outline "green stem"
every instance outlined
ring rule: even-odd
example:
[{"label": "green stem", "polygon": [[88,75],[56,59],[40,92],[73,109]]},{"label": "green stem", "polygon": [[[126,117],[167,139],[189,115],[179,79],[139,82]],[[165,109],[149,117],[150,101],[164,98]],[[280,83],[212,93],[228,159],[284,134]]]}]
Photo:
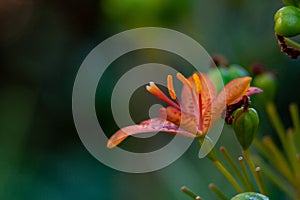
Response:
[{"label": "green stem", "polygon": [[263,185],[259,178],[257,172],[256,174],[256,169],[254,164],[250,156],[249,151],[250,150],[243,150],[243,155],[244,155],[247,162],[249,166],[251,172],[254,177],[255,180],[257,184],[258,188],[260,192],[260,193],[265,194],[266,194],[266,190],[263,187]]},{"label": "green stem", "polygon": [[235,174],[239,180],[243,185],[243,186],[249,190],[248,186],[245,179],[244,178],[242,174],[234,162],[232,158],[225,147],[224,146],[220,147],[220,149],[221,152],[224,156],[227,162],[230,166]]},{"label": "green stem", "polygon": [[198,199],[200,199],[196,197],[200,197],[197,195],[188,188],[185,186],[184,186],[181,188],[182,192],[183,192],[190,197],[195,200],[197,198]]},{"label": "green stem", "polygon": [[217,160],[213,161],[213,162],[217,168],[218,168],[221,173],[223,173],[223,174],[232,185],[238,193],[242,193],[243,191],[242,189],[238,183],[235,179],[224,166],[219,160]]},{"label": "green stem", "polygon": [[210,185],[209,183],[209,188],[222,200],[226,200],[230,199],[226,197],[212,182]]},{"label": "green stem", "polygon": [[296,179],[296,186],[299,186],[300,182],[300,163],[298,162],[297,155],[297,151],[295,145],[295,136],[292,129],[288,129],[287,132],[287,141],[289,145],[290,149],[289,155],[294,172],[294,179]]},{"label": "green stem", "polygon": [[263,142],[264,146],[266,149],[265,153],[268,155],[266,156],[269,161],[290,183],[294,183],[296,184],[293,174],[292,175],[292,170],[285,157],[274,143],[271,137],[264,137]]},{"label": "green stem", "polygon": [[262,187],[266,189],[266,186],[264,180],[262,176],[261,168],[259,167],[257,167],[256,170],[256,172],[261,183],[262,183]]},{"label": "green stem", "polygon": [[288,45],[297,49],[300,49],[300,44],[299,44],[296,42],[290,39],[285,37],[284,40]]},{"label": "green stem", "polygon": [[291,185],[282,179],[277,172],[273,172],[275,171],[269,167],[263,160],[258,157],[254,157],[254,159],[261,167],[264,171],[265,175],[274,183],[283,191],[288,195],[294,200],[298,200],[296,192],[291,186]]},{"label": "green stem", "polygon": [[[274,104],[270,102],[270,103],[267,104],[267,111],[270,119],[278,135],[284,151],[286,156],[287,156],[289,162],[292,166],[294,158],[292,154],[293,151],[292,146],[288,143],[291,143],[287,140],[286,139],[286,133],[282,123],[279,117],[276,109]],[[295,170],[294,167],[293,169]]]},{"label": "green stem", "polygon": [[241,155],[238,159],[240,165],[246,181],[246,187],[248,191],[254,191],[254,188],[251,182],[248,171],[247,172],[246,166],[244,160],[242,156]]},{"label": "green stem", "polygon": [[293,126],[295,131],[295,141],[299,141],[297,142],[295,142],[297,150],[297,152],[300,152],[300,119],[298,110],[298,106],[295,104],[290,104],[290,109],[291,117],[293,122]]},{"label": "green stem", "polygon": [[267,112],[269,117],[271,121],[273,126],[277,132],[280,140],[284,146],[285,136],[285,130],[283,125],[279,117],[276,109],[274,103],[270,102],[268,102],[266,106]]}]

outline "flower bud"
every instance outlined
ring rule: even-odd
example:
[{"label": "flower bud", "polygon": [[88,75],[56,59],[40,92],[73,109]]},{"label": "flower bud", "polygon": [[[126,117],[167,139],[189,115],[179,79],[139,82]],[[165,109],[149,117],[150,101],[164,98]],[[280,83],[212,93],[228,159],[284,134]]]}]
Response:
[{"label": "flower bud", "polygon": [[242,193],[237,195],[230,199],[233,200],[250,200],[248,199],[255,200],[268,200],[270,199],[266,196],[262,194],[253,192],[244,192],[246,193]]},{"label": "flower bud", "polygon": [[249,74],[246,69],[239,65],[233,64],[228,66],[228,70],[231,80],[235,79],[236,78],[244,77],[245,76],[249,76]]},{"label": "flower bud", "polygon": [[296,8],[298,7],[291,6],[287,6],[282,8],[277,11],[274,17],[275,26],[274,27],[275,32],[279,35],[286,37],[292,37],[297,35],[300,34],[300,9]]},{"label": "flower bud", "polygon": [[244,110],[244,108],[240,108],[235,111],[234,115],[233,126],[236,136],[239,142],[243,149],[243,150],[247,150],[250,146],[253,140],[259,124],[259,118],[257,113],[255,109],[251,108]]},{"label": "flower bud", "polygon": [[274,100],[277,88],[277,84],[275,75],[269,72],[265,72],[267,73],[263,73],[256,76],[255,77],[253,81],[253,85],[262,89],[264,92],[260,95],[257,97],[266,102]]},{"label": "flower bud", "polygon": [[221,91],[221,90],[227,83],[231,81],[230,75],[227,68],[223,67],[220,66],[213,69],[208,73],[208,75],[214,83],[216,87],[217,92]]}]

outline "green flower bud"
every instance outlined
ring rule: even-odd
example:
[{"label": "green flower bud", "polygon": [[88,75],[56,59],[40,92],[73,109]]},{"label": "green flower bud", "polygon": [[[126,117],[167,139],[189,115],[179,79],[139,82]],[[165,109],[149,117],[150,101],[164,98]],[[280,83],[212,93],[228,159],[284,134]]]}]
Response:
[{"label": "green flower bud", "polygon": [[229,74],[231,79],[232,80],[236,78],[244,77],[245,76],[249,76],[249,74],[246,69],[242,67],[242,66],[234,64],[233,64],[229,66],[228,69]]},{"label": "green flower bud", "polygon": [[207,155],[205,156],[211,160],[211,161],[215,161],[218,160],[217,154],[212,141],[208,136],[204,136],[206,137],[201,137],[199,140],[200,148],[201,146],[199,154],[200,157],[204,157],[201,155]]},{"label": "green flower bud", "polygon": [[231,81],[231,78],[227,68],[223,67],[216,67],[208,73],[208,75],[215,84],[217,92],[219,92],[227,83]]},{"label": "green flower bud", "polygon": [[300,9],[296,8],[298,7],[291,6],[287,6],[282,8],[277,11],[274,17],[275,24],[274,29],[277,34],[286,37],[292,37],[297,35],[300,34]]},{"label": "green flower bud", "polygon": [[265,91],[256,98],[260,98],[265,102],[266,102],[274,100],[276,93],[277,87],[277,83],[276,78],[273,73],[267,72],[265,73],[263,73],[256,76],[255,77],[253,81],[253,85],[262,89],[262,90]]},{"label": "green flower bud", "polygon": [[266,196],[262,194],[253,192],[244,192],[246,193],[242,193],[237,195],[230,199],[233,200],[268,200],[270,199]]},{"label": "green flower bud", "polygon": [[245,111],[244,108],[240,108],[235,111],[234,115],[233,126],[236,136],[239,142],[243,149],[243,150],[247,150],[250,146],[253,140],[259,124],[259,118],[257,113],[255,109],[251,108],[246,109]]}]

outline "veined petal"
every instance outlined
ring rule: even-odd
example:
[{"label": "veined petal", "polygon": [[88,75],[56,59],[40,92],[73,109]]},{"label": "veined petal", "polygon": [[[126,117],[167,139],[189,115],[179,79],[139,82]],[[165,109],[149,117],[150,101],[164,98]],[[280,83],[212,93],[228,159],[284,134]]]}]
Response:
[{"label": "veined petal", "polygon": [[246,93],[250,87],[250,83],[252,79],[251,77],[240,77],[242,78],[237,78],[229,82],[222,90],[218,96],[217,99],[223,100],[223,98],[226,102],[226,105],[229,105],[233,103],[239,98],[243,97]]},{"label": "veined petal", "polygon": [[154,118],[142,122],[138,125],[134,125],[125,127],[116,132],[114,135],[113,134],[109,140],[108,139],[107,146],[108,148],[112,148],[118,145],[119,144],[129,136],[141,133],[156,132],[165,132],[173,134],[177,134],[181,136],[190,137],[195,137],[195,135],[184,130],[180,128],[176,125],[173,123],[160,118]]},{"label": "veined petal", "polygon": [[[194,115],[188,114],[182,111],[170,106],[170,107],[160,109],[161,117],[173,123],[183,129],[194,135],[200,135],[201,133],[198,129],[198,121]],[[166,114],[165,115],[165,116],[162,115]]]},{"label": "veined petal", "polygon": [[[191,91],[186,85],[182,89],[181,99],[182,107],[183,111],[189,114],[195,115],[197,118],[199,115],[199,113],[197,113],[199,108],[199,101],[198,94],[196,94],[196,90]],[[209,104],[210,106],[213,100],[216,96],[216,90],[215,86],[213,82],[207,75],[200,73],[196,73],[198,76],[200,80],[202,88],[201,91],[202,105],[203,111]],[[188,80],[190,81],[193,86],[195,86],[194,80],[191,76]]]}]

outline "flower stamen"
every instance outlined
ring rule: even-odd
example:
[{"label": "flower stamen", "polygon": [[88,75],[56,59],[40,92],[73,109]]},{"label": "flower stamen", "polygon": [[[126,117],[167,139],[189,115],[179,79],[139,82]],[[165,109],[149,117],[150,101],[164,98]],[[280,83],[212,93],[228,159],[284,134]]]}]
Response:
[{"label": "flower stamen", "polygon": [[147,91],[148,91],[159,99],[176,108],[180,109],[180,106],[179,105],[175,103],[170,99],[158,88],[154,82],[150,82],[149,85],[146,86]]},{"label": "flower stamen", "polygon": [[170,96],[173,100],[177,100],[176,94],[174,89],[172,76],[170,75],[168,75],[167,78],[168,89]]},{"label": "flower stamen", "polygon": [[199,95],[200,94],[202,93],[202,85],[199,77],[195,72],[193,75],[194,83],[195,81],[196,91]]},{"label": "flower stamen", "polygon": [[203,124],[202,107],[202,94],[201,96],[202,90],[202,85],[199,77],[198,74],[194,73],[193,75],[194,83],[195,81],[196,91],[198,95],[199,103],[198,102],[199,110],[199,123],[198,127],[201,132],[203,129]]},{"label": "flower stamen", "polygon": [[180,80],[184,86],[186,86],[191,90],[192,90],[193,92],[194,88],[190,81],[186,78],[180,73],[177,73],[177,77],[179,81]]}]

